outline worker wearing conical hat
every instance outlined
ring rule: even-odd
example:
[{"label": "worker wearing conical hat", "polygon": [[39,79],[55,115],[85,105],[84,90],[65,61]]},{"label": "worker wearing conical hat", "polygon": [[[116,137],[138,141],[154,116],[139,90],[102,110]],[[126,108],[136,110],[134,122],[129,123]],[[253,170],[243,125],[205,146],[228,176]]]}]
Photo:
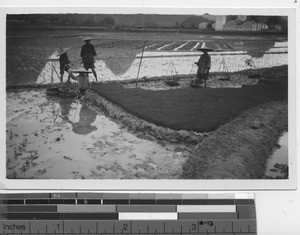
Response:
[{"label": "worker wearing conical hat", "polygon": [[205,88],[206,86],[206,82],[208,78],[210,67],[211,69],[211,58],[208,54],[209,51],[213,51],[214,50],[209,48],[204,44],[206,43],[203,43],[200,49],[196,49],[203,52],[198,61],[194,63],[198,66],[197,74],[198,82],[196,83],[203,83],[203,79],[205,83]]},{"label": "worker wearing conical hat", "polygon": [[86,43],[82,46],[80,55],[82,59],[83,66],[87,71],[90,67],[92,71],[97,82],[97,75],[95,70],[94,61],[95,63],[94,56],[96,56],[96,52],[94,46],[90,43],[92,39],[91,37],[87,37],[83,39],[82,40]]},{"label": "worker wearing conical hat", "polygon": [[[71,77],[72,79],[77,81],[80,93],[76,98],[79,99],[80,97],[82,101],[83,100],[85,96],[86,92],[86,90],[91,88],[89,80],[89,75],[87,74],[91,73],[91,72],[84,69],[80,69],[76,70],[73,70],[71,74]],[[74,76],[73,73],[79,73],[79,75],[78,76]]]},{"label": "worker wearing conical hat", "polygon": [[[70,66],[70,62],[68,57],[67,54],[67,52],[71,49],[69,48],[64,48],[60,47],[57,53],[57,56],[59,56],[60,70],[60,79],[62,83],[63,81],[63,77],[65,70],[68,74],[69,72]],[[67,82],[70,83],[70,75],[68,75],[68,77]]]}]

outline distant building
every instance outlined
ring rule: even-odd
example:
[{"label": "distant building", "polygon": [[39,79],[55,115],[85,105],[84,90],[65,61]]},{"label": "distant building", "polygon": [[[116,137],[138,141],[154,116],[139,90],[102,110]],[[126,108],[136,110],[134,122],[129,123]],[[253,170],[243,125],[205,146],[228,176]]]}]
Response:
[{"label": "distant building", "polygon": [[198,29],[207,29],[208,23],[204,22],[203,22],[198,25]]},{"label": "distant building", "polygon": [[237,27],[239,28],[237,29],[244,31],[257,31],[257,23],[253,21],[246,21]]},{"label": "distant building", "polygon": [[223,30],[237,30],[238,28],[238,24],[236,20],[231,20],[229,21],[224,25]]},{"label": "distant building", "polygon": [[267,30],[268,29],[268,25],[264,23],[258,23],[257,25],[257,29],[258,31],[263,30]]},{"label": "distant building", "polygon": [[212,25],[213,28],[217,31],[222,31],[226,22],[227,17],[225,16],[217,16],[216,18],[216,22],[214,26]]},{"label": "distant building", "polygon": [[248,21],[244,22],[241,26],[240,30],[251,31],[256,31],[267,30],[268,28],[268,26],[264,23],[258,23],[254,21]]},{"label": "distant building", "polygon": [[252,20],[243,22],[239,20],[229,20],[224,26],[223,30],[233,31],[237,30],[242,31],[259,31],[268,29],[268,26],[264,23],[258,23]]},{"label": "distant building", "polygon": [[247,15],[239,15],[238,14],[237,19],[241,21],[245,21],[247,17]]},{"label": "distant building", "polygon": [[283,28],[279,25],[274,25],[274,29],[277,30],[281,30]]},{"label": "distant building", "polygon": [[[278,31],[282,30],[282,26],[279,24],[268,26],[266,22],[261,19],[255,20],[248,20],[251,19],[244,15],[240,15],[236,17],[224,16],[218,16],[216,17],[216,21],[215,23],[210,25],[215,31],[223,31],[221,30],[228,31],[237,31],[235,30],[242,31],[258,31],[271,29],[272,30],[278,30]],[[227,22],[225,21],[228,20]]]}]

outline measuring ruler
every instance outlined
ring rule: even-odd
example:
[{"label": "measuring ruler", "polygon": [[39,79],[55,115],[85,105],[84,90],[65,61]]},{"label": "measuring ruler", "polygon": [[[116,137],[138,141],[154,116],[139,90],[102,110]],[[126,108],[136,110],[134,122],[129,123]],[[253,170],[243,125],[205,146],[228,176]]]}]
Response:
[{"label": "measuring ruler", "polygon": [[176,235],[201,234],[252,235],[257,234],[254,194],[248,193],[231,194],[225,193],[188,193],[184,194],[146,193],[75,193],[37,193],[15,194],[0,194],[0,234],[46,234],[102,234],[146,234],[172,234]]}]

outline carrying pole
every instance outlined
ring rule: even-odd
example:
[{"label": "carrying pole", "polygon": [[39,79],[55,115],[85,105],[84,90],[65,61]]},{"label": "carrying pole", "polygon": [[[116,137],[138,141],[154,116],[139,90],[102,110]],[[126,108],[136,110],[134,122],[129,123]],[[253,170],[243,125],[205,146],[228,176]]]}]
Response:
[{"label": "carrying pole", "polygon": [[51,85],[53,85],[53,62],[51,62]]},{"label": "carrying pole", "polygon": [[138,84],[138,82],[139,74],[142,61],[144,50],[146,42],[145,40],[144,43],[143,48],[140,61],[137,75],[136,84],[136,88]]}]

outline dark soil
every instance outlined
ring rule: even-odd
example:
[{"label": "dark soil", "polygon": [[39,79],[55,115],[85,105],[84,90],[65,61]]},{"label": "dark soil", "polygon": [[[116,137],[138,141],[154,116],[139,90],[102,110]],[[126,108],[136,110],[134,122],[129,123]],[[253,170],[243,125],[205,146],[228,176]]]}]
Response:
[{"label": "dark soil", "polygon": [[218,88],[214,89],[206,88],[195,89],[191,88],[171,90],[153,91],[136,88],[130,89],[124,89],[122,86],[114,84],[98,84],[93,85],[92,90],[106,98],[112,102],[117,104],[125,110],[147,121],[157,125],[167,127],[176,130],[185,130],[199,132],[210,132],[227,123],[243,112],[258,105],[272,101],[280,101],[287,100],[287,85],[265,85],[261,84],[243,87],[238,89],[234,88]]},{"label": "dark soil", "polygon": [[196,147],[197,151],[194,155],[190,155],[183,167],[183,178],[192,179],[200,178],[203,179],[260,179],[264,176],[266,160],[283,131],[287,129],[287,102],[275,102],[256,107],[245,112],[234,120],[223,126],[206,138]]}]

